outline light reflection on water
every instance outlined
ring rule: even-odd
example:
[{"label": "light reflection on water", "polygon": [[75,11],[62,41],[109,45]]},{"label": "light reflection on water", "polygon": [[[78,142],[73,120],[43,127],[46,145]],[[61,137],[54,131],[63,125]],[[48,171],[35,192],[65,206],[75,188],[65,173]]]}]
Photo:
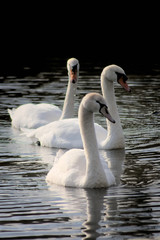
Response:
[{"label": "light reflection on water", "polygon": [[[1,77],[0,133],[1,137],[0,142],[0,221],[1,239],[41,239],[48,238],[55,239],[59,238],[64,239],[126,239],[144,237],[152,239],[158,238],[160,231],[160,179],[159,175],[160,169],[160,145],[159,141],[160,133],[160,121],[159,106],[160,98],[158,90],[160,84],[159,80],[160,76],[157,71],[156,75],[129,75],[128,82],[132,89],[132,93],[128,94],[118,85],[115,86],[116,98],[124,132],[126,141],[126,150],[116,150],[108,151],[100,150],[101,154],[106,158],[116,178],[117,185],[108,189],[91,190],[67,188],[56,186],[48,186],[45,181],[45,177],[52,165],[55,156],[58,150],[31,145],[28,139],[20,135],[20,132],[10,127],[10,120],[6,108],[16,107],[27,102],[45,102],[54,103],[62,108],[67,82],[66,69],[57,60],[50,69],[43,72],[39,71],[37,75],[26,75],[20,78],[13,76]],[[83,95],[90,91],[95,91],[100,92],[100,82],[99,77],[102,69],[97,66],[89,71],[81,69],[75,105],[75,116],[77,116],[77,112],[80,101]],[[106,125],[105,120],[97,114],[94,119],[105,127]]]}]

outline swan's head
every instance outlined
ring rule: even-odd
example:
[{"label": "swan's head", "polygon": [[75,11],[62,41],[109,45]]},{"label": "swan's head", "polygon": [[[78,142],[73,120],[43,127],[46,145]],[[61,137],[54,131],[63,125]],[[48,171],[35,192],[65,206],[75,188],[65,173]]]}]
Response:
[{"label": "swan's head", "polygon": [[102,95],[101,95],[97,93],[88,93],[88,95],[87,93],[83,99],[82,98],[82,103],[81,103],[86,110],[93,113],[95,112],[99,112],[106,118],[113,123],[115,123],[115,121],[111,116],[108,110],[108,108],[106,104],[105,100]]},{"label": "swan's head", "polygon": [[76,83],[78,81],[79,71],[79,61],[75,58],[70,58],[67,62],[67,67],[69,78],[71,82],[72,83]]},{"label": "swan's head", "polygon": [[107,80],[110,81],[117,81],[126,91],[130,92],[131,90],[127,83],[127,80],[128,78],[125,73],[123,69],[120,67],[114,64],[113,64],[111,65],[110,65],[104,68],[102,72],[101,77],[102,77]]}]

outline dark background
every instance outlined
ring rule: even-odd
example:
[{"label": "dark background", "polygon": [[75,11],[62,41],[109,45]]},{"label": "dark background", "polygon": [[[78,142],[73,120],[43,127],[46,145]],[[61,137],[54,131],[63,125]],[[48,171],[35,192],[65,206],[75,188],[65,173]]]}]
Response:
[{"label": "dark background", "polygon": [[0,75],[16,74],[21,73],[26,65],[34,69],[42,69],[46,62],[55,58],[61,58],[65,61],[71,57],[77,57],[81,62],[90,61],[96,66],[101,66],[113,63],[125,66],[132,73],[150,73],[154,67],[160,66],[159,33],[158,6],[157,6],[145,3],[145,6],[139,6],[136,2],[125,5],[115,3],[111,4],[109,2],[104,4],[90,3],[82,5],[77,2],[62,2],[55,4],[50,4],[39,3],[36,5],[24,3],[23,5],[10,4],[7,6],[1,6],[1,13],[0,52]]}]

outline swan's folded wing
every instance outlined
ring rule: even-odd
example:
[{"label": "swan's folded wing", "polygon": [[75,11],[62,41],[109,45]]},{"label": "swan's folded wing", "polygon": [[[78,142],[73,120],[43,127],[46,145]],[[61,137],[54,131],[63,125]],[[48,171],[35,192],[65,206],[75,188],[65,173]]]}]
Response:
[{"label": "swan's folded wing", "polygon": [[30,128],[28,129],[36,128],[48,124],[48,123],[59,119],[61,115],[62,111],[56,106],[49,104],[45,103],[35,104],[29,103],[20,106],[16,109],[11,109],[13,110],[8,109],[8,113],[9,113],[12,120],[12,126],[18,129],[25,128]]},{"label": "swan's folded wing", "polygon": [[85,174],[85,166],[86,168],[85,160],[84,151],[80,149],[71,149],[63,154],[61,157],[54,162],[53,166],[46,176],[46,180],[48,183],[61,185],[66,186],[78,187],[80,186],[81,178],[82,180]]},{"label": "swan's folded wing", "polygon": [[75,148],[83,148],[82,140],[81,139],[78,121],[78,119],[74,118],[72,119],[67,119],[56,121],[53,122],[34,130],[28,131],[22,129],[25,133],[27,137],[30,137],[35,138],[40,141],[41,146],[49,147],[62,148],[68,148],[66,149]]}]

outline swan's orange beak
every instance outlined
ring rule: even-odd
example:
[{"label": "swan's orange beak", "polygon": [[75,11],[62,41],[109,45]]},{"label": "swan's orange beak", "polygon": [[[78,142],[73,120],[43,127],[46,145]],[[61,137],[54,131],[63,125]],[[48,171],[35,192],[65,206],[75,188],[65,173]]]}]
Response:
[{"label": "swan's orange beak", "polygon": [[77,81],[77,71],[70,70],[70,77],[71,83],[76,83]]},{"label": "swan's orange beak", "polygon": [[78,79],[77,74],[77,65],[73,65],[75,66],[71,66],[70,69],[70,77],[71,83],[76,83]]},{"label": "swan's orange beak", "polygon": [[126,81],[124,81],[123,76],[119,78],[121,79],[118,80],[118,82],[126,91],[131,92],[131,90]]}]

